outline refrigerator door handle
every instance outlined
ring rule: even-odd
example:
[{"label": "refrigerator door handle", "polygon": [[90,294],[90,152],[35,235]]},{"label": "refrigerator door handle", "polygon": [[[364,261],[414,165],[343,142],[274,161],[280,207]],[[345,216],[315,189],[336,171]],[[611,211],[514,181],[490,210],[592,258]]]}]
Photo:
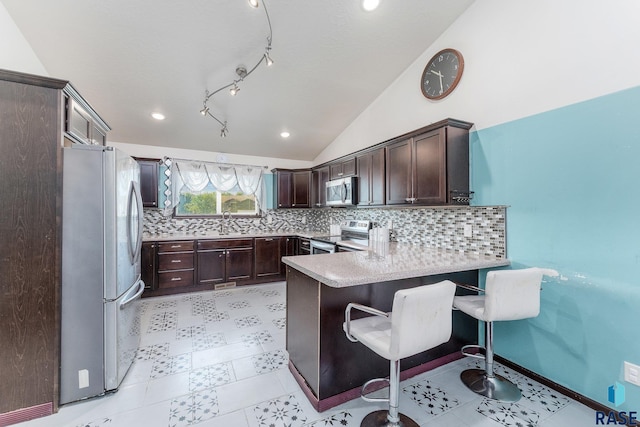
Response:
[{"label": "refrigerator door handle", "polygon": [[127,305],[131,303],[140,297],[144,291],[145,287],[145,285],[143,281],[139,278],[138,277],[137,283],[136,281],[138,287],[136,291],[132,296],[125,299],[120,303],[119,308],[120,310],[124,309]]},{"label": "refrigerator door handle", "polygon": [[[137,261],[140,255],[142,240],[143,216],[141,195],[136,181],[132,181],[129,192],[127,214],[127,235],[129,255],[131,264],[135,264]],[[135,203],[137,214],[137,231],[134,242],[134,236],[132,236],[132,227],[134,202]]]}]

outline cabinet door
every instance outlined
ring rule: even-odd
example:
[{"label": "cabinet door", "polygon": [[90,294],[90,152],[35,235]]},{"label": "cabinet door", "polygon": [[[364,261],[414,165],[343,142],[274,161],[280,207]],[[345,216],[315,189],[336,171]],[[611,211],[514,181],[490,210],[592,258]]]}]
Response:
[{"label": "cabinet door", "polygon": [[317,169],[312,172],[312,182],[311,193],[312,207],[326,207],[326,184],[329,180],[329,168],[330,167],[326,166],[321,168]]},{"label": "cabinet door", "polygon": [[284,238],[255,238],[255,267],[256,279],[281,275],[282,242]]},{"label": "cabinet door", "polygon": [[106,132],[105,132],[97,126],[94,124],[92,124],[91,139],[91,143],[94,145],[98,145],[105,146],[106,144]]},{"label": "cabinet door", "polygon": [[212,284],[224,282],[226,281],[226,249],[221,249],[217,250],[198,251],[197,256],[197,284]]},{"label": "cabinet door", "polygon": [[370,197],[371,205],[385,205],[385,152],[383,148],[379,148],[371,153],[370,182],[370,189],[371,195]]},{"label": "cabinet door", "polygon": [[382,147],[374,151],[369,152],[357,157],[358,183],[358,205],[366,206],[377,205],[385,205],[385,152]]},{"label": "cabinet door", "polygon": [[292,180],[293,172],[289,171],[276,171],[276,206],[279,208],[287,208],[291,207],[292,203],[292,196],[291,192],[292,188]]},{"label": "cabinet door", "polygon": [[234,281],[249,280],[253,278],[254,248],[238,248],[228,249],[226,253],[227,260],[226,264],[227,280],[230,281]]},{"label": "cabinet door", "polygon": [[156,250],[157,246],[155,242],[143,242],[141,250],[141,278],[145,285],[145,291],[152,291],[157,289],[157,265]]},{"label": "cabinet door", "polygon": [[359,172],[358,179],[358,205],[365,206],[371,205],[371,166],[372,158],[368,153],[357,157],[357,167]]},{"label": "cabinet door", "polygon": [[354,158],[335,163],[330,165],[330,179],[338,179],[346,177],[356,175],[356,158]]},{"label": "cabinet door", "polygon": [[412,170],[411,166],[412,160],[412,151],[411,138],[391,144],[385,147],[386,159],[386,204],[391,205],[408,203],[412,193],[411,189],[412,181]]},{"label": "cabinet door", "polygon": [[83,143],[90,144],[91,142],[90,138],[92,122],[88,113],[74,101],[70,99],[68,100],[67,113],[67,123],[66,128],[67,132],[75,137]]},{"label": "cabinet door", "polygon": [[425,204],[445,204],[447,200],[446,189],[446,164],[445,129],[439,129],[413,138],[413,193],[414,203]]},{"label": "cabinet door", "polygon": [[311,171],[307,170],[303,171],[299,171],[293,172],[292,179],[293,188],[292,193],[293,196],[291,206],[297,208],[306,208],[310,207],[310,193],[311,175]]},{"label": "cabinet door", "polygon": [[140,167],[140,189],[144,207],[158,207],[158,173],[159,161],[155,160],[137,160]]}]

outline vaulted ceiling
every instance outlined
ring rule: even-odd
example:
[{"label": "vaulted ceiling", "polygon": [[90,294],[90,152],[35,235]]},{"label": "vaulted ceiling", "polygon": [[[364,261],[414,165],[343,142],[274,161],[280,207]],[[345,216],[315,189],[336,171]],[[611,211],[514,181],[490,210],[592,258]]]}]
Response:
[{"label": "vaulted ceiling", "polygon": [[[209,105],[212,113],[228,124],[228,137],[220,138],[221,127],[214,119],[200,115],[206,88],[212,91],[237,79],[236,68],[240,64],[250,69],[264,53],[269,27],[263,10],[251,8],[246,0],[55,0],[0,0],[51,76],[69,80],[113,128],[108,137],[110,141],[312,161],[471,4],[474,0],[382,0],[379,9],[365,13],[358,0],[265,0],[273,28],[272,51],[273,67],[260,66],[240,84],[241,91],[234,98],[225,90],[211,98]],[[150,116],[155,110],[166,115],[165,121],[155,121]],[[283,129],[291,133],[287,140],[280,137]]]}]

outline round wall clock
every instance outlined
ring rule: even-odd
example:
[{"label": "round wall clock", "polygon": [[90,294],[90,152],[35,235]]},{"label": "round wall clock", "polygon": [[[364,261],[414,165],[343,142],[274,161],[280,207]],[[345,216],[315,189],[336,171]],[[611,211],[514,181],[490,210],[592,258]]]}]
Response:
[{"label": "round wall clock", "polygon": [[464,68],[464,60],[462,54],[457,50],[448,48],[442,50],[433,56],[423,71],[421,81],[421,89],[424,96],[429,99],[438,100],[448,96],[455,88],[458,84],[462,76]]}]

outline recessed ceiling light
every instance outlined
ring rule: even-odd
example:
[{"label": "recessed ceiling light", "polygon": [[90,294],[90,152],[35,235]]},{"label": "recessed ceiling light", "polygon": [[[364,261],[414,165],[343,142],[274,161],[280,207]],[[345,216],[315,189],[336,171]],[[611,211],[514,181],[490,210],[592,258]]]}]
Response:
[{"label": "recessed ceiling light", "polygon": [[372,11],[376,9],[379,5],[379,0],[363,0],[362,2],[362,6],[365,11]]},{"label": "recessed ceiling light", "polygon": [[164,115],[160,113],[155,112],[150,115],[155,119],[160,121],[165,119],[165,117]]},{"label": "recessed ceiling light", "polygon": [[280,136],[283,138],[288,138],[290,135],[290,133],[286,131],[284,131],[280,133]]}]

